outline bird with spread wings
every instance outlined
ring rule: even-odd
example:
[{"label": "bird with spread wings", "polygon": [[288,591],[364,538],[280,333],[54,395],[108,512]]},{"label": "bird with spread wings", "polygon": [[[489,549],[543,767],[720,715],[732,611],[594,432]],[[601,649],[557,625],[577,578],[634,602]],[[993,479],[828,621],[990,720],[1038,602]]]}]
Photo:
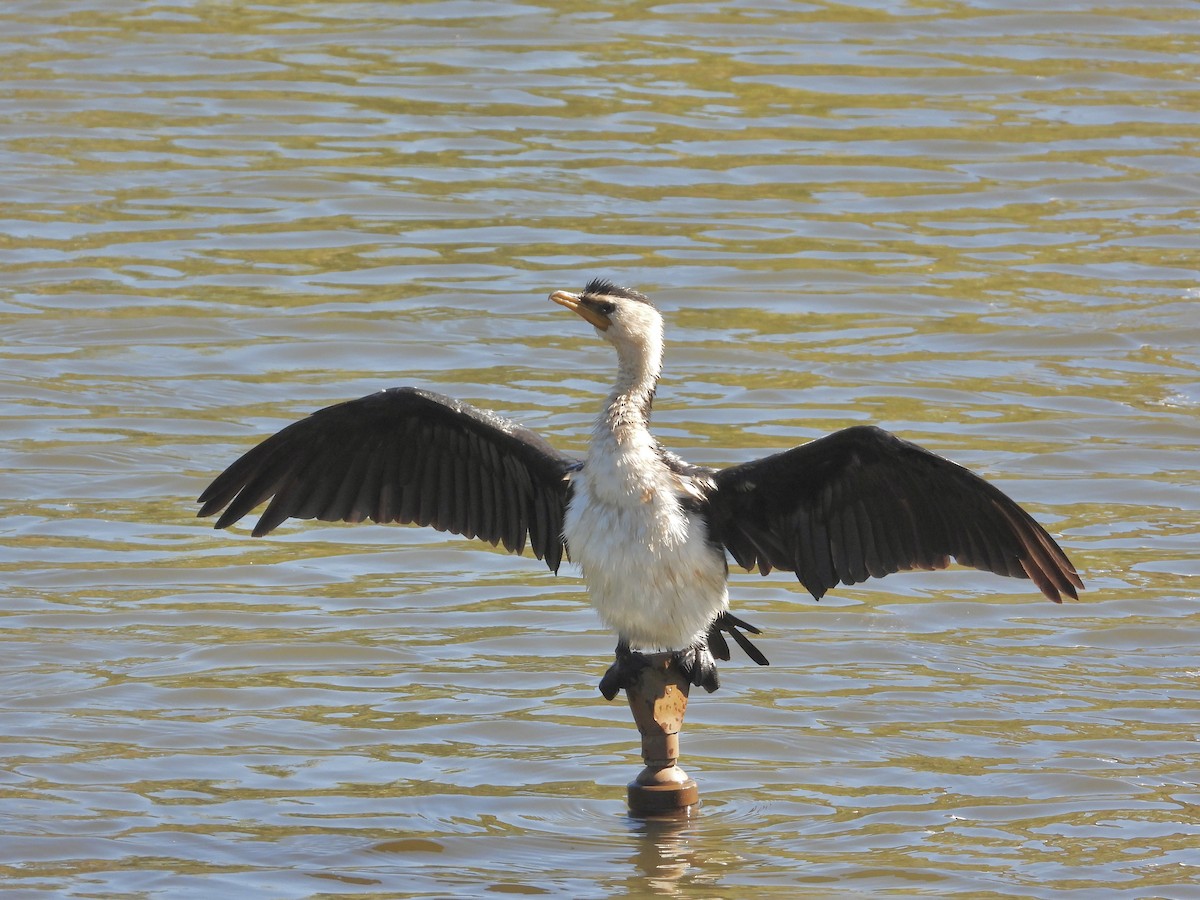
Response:
[{"label": "bird with spread wings", "polygon": [[760,666],[768,661],[744,634],[760,632],[728,611],[727,557],[750,572],[788,571],[817,599],[838,584],[850,585],[906,569],[943,569],[951,562],[1030,581],[1049,599],[1076,598],[1084,583],[1058,544],[1022,507],[982,478],[944,458],[875,427],[856,425],[779,453],[721,470],[691,465],[661,447],[648,428],[663,357],[663,318],[644,294],[595,278],[579,293],[555,291],[549,299],[575,312],[617,350],[618,378],[597,419],[583,460],[562,454],[534,432],[492,412],[415,387],[392,388],[320,410],[263,440],[222,472],[199,497],[201,517],[220,513],[215,526],[224,529],[267,501],[252,534],[264,536],[288,518],[413,523],[478,539],[520,554],[526,546],[555,573],[566,555],[582,568],[592,605],[618,636],[616,658],[599,685],[609,700],[636,677],[647,651],[670,651],[689,681],[712,692],[720,685],[714,659],[729,660],[728,634]]}]

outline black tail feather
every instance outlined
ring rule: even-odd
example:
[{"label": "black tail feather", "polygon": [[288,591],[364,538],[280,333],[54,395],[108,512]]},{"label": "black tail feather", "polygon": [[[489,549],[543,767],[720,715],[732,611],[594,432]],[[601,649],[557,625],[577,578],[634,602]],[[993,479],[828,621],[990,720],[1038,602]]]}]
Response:
[{"label": "black tail feather", "polygon": [[722,632],[728,633],[753,662],[761,666],[768,666],[769,662],[763,653],[741,632],[745,631],[756,635],[761,634],[761,630],[728,612],[724,612],[711,624],[708,635],[708,641],[710,649],[716,658],[726,660],[730,658],[728,644]]},{"label": "black tail feather", "polygon": [[713,656],[718,660],[727,661],[731,659],[729,646],[722,633],[715,623],[710,628],[707,637],[708,646]]}]

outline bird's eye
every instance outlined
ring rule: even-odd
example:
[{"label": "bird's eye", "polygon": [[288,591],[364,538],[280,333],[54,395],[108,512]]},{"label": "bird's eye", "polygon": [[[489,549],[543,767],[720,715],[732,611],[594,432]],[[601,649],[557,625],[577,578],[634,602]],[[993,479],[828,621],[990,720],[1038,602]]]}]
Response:
[{"label": "bird's eye", "polygon": [[616,310],[616,305],[613,303],[605,301],[598,304],[597,308],[603,315],[610,315]]}]

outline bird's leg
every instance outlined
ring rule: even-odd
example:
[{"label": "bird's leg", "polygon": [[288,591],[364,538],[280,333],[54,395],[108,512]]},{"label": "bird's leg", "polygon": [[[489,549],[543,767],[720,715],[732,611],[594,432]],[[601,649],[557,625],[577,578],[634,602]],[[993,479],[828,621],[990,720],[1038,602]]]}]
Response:
[{"label": "bird's leg", "polygon": [[714,657],[705,638],[686,648],[673,652],[673,660],[683,676],[690,684],[701,687],[711,694],[719,688],[720,682]]},{"label": "bird's leg", "polygon": [[626,640],[620,638],[615,650],[615,660],[600,681],[599,690],[606,700],[612,700],[620,690],[625,689],[636,682],[638,675],[648,664],[643,654],[632,650]]}]

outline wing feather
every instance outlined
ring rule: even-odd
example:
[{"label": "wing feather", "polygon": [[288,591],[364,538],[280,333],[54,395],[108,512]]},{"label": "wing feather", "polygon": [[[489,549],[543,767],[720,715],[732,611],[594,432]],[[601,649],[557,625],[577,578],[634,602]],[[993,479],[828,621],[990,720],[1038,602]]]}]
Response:
[{"label": "wing feather", "polygon": [[709,497],[710,532],[745,569],[792,571],[817,600],[838,583],[851,584],[903,570],[944,568],[951,561],[1004,575],[1030,578],[1049,599],[1060,602],[1063,595],[1075,598],[1084,585],[1064,552],[1033,518],[1000,490],[957,464],[872,426],[856,426],[775,455],[713,473],[715,487]]},{"label": "wing feather", "polygon": [[267,438],[233,463],[200,495],[201,517],[220,513],[215,526],[228,527],[265,501],[270,501],[254,529],[255,536],[268,533],[289,517],[328,520],[416,523],[478,538],[520,554],[528,542],[537,556],[556,572],[563,556],[562,521],[570,491],[569,474],[581,464],[555,450],[537,434],[494,414],[421,389],[395,388],[322,409]]}]

